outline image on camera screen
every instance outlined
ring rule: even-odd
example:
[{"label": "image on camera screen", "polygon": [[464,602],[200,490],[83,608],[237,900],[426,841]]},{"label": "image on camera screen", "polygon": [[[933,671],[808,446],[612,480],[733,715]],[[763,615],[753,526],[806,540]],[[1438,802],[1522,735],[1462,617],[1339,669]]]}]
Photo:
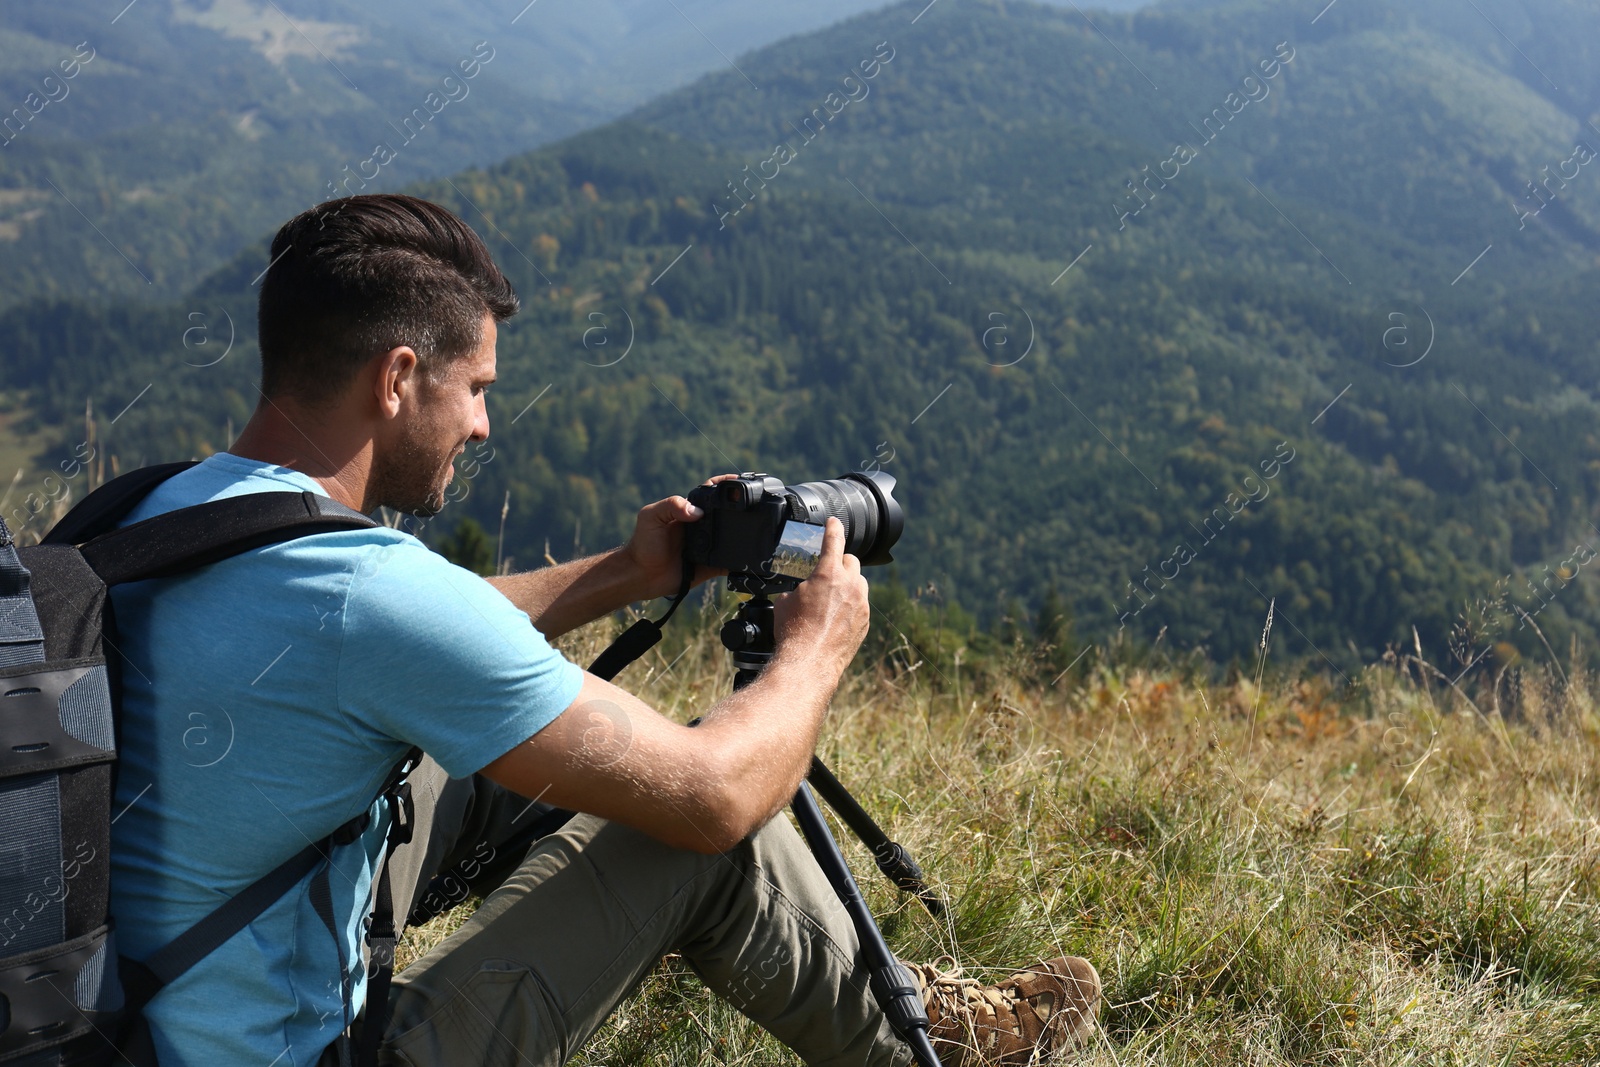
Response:
[{"label": "image on camera screen", "polygon": [[824,527],[790,520],[785,522],[782,535],[771,562],[772,573],[803,580],[812,574],[820,558],[824,532]]}]

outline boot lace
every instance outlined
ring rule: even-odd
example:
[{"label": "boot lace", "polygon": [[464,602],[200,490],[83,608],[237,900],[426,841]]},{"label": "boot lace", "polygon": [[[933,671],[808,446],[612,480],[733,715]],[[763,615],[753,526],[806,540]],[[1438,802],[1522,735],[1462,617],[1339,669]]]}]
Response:
[{"label": "boot lace", "polygon": [[923,979],[924,996],[930,1009],[937,1007],[942,1014],[971,1022],[984,1005],[993,1009],[996,1023],[1015,1033],[1019,1032],[1014,1022],[1020,999],[1015,987],[999,988],[965,976],[963,968],[953,956],[943,955],[931,963],[910,965]]}]

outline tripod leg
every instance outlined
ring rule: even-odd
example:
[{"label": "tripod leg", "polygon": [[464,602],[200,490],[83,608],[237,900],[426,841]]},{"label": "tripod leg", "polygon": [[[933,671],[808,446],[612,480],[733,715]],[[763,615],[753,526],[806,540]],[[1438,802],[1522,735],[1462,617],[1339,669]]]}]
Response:
[{"label": "tripod leg", "polygon": [[872,852],[880,871],[902,891],[915,895],[933,916],[938,917],[943,913],[945,905],[925,884],[923,872],[904,846],[890,839],[819,758],[813,757],[808,779],[819,795],[833,808],[852,831]]},{"label": "tripod leg", "polygon": [[942,1067],[928,1037],[929,1021],[919,993],[907,972],[890,951],[828,829],[820,809],[807,786],[802,783],[793,801],[792,809],[802,832],[820,867],[848,912],[854,926],[871,974],[871,987],[875,998],[883,1009],[895,1033],[908,1043],[922,1067]]}]

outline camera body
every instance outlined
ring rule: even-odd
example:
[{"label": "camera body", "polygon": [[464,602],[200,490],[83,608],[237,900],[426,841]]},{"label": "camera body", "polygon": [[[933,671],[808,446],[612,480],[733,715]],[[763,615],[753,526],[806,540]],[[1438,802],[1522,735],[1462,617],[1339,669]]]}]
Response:
[{"label": "camera body", "polygon": [[892,562],[890,551],[903,530],[903,512],[893,497],[895,478],[881,471],[849,473],[832,480],[787,485],[769,474],[752,472],[690,490],[688,500],[705,511],[703,518],[685,527],[684,552],[692,562],[728,570],[731,586],[751,592],[790,590],[811,573],[820,557],[822,529],[829,515],[839,517],[845,529],[845,551],[856,555],[864,566]]}]

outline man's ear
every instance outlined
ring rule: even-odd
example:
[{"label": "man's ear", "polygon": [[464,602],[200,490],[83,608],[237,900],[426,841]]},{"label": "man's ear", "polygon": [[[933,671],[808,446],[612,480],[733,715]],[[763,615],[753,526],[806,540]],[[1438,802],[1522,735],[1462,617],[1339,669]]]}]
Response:
[{"label": "man's ear", "polygon": [[398,416],[402,404],[421,383],[417,357],[413,349],[408,346],[398,346],[375,358],[375,374],[373,380],[374,395],[380,417],[392,419]]}]

